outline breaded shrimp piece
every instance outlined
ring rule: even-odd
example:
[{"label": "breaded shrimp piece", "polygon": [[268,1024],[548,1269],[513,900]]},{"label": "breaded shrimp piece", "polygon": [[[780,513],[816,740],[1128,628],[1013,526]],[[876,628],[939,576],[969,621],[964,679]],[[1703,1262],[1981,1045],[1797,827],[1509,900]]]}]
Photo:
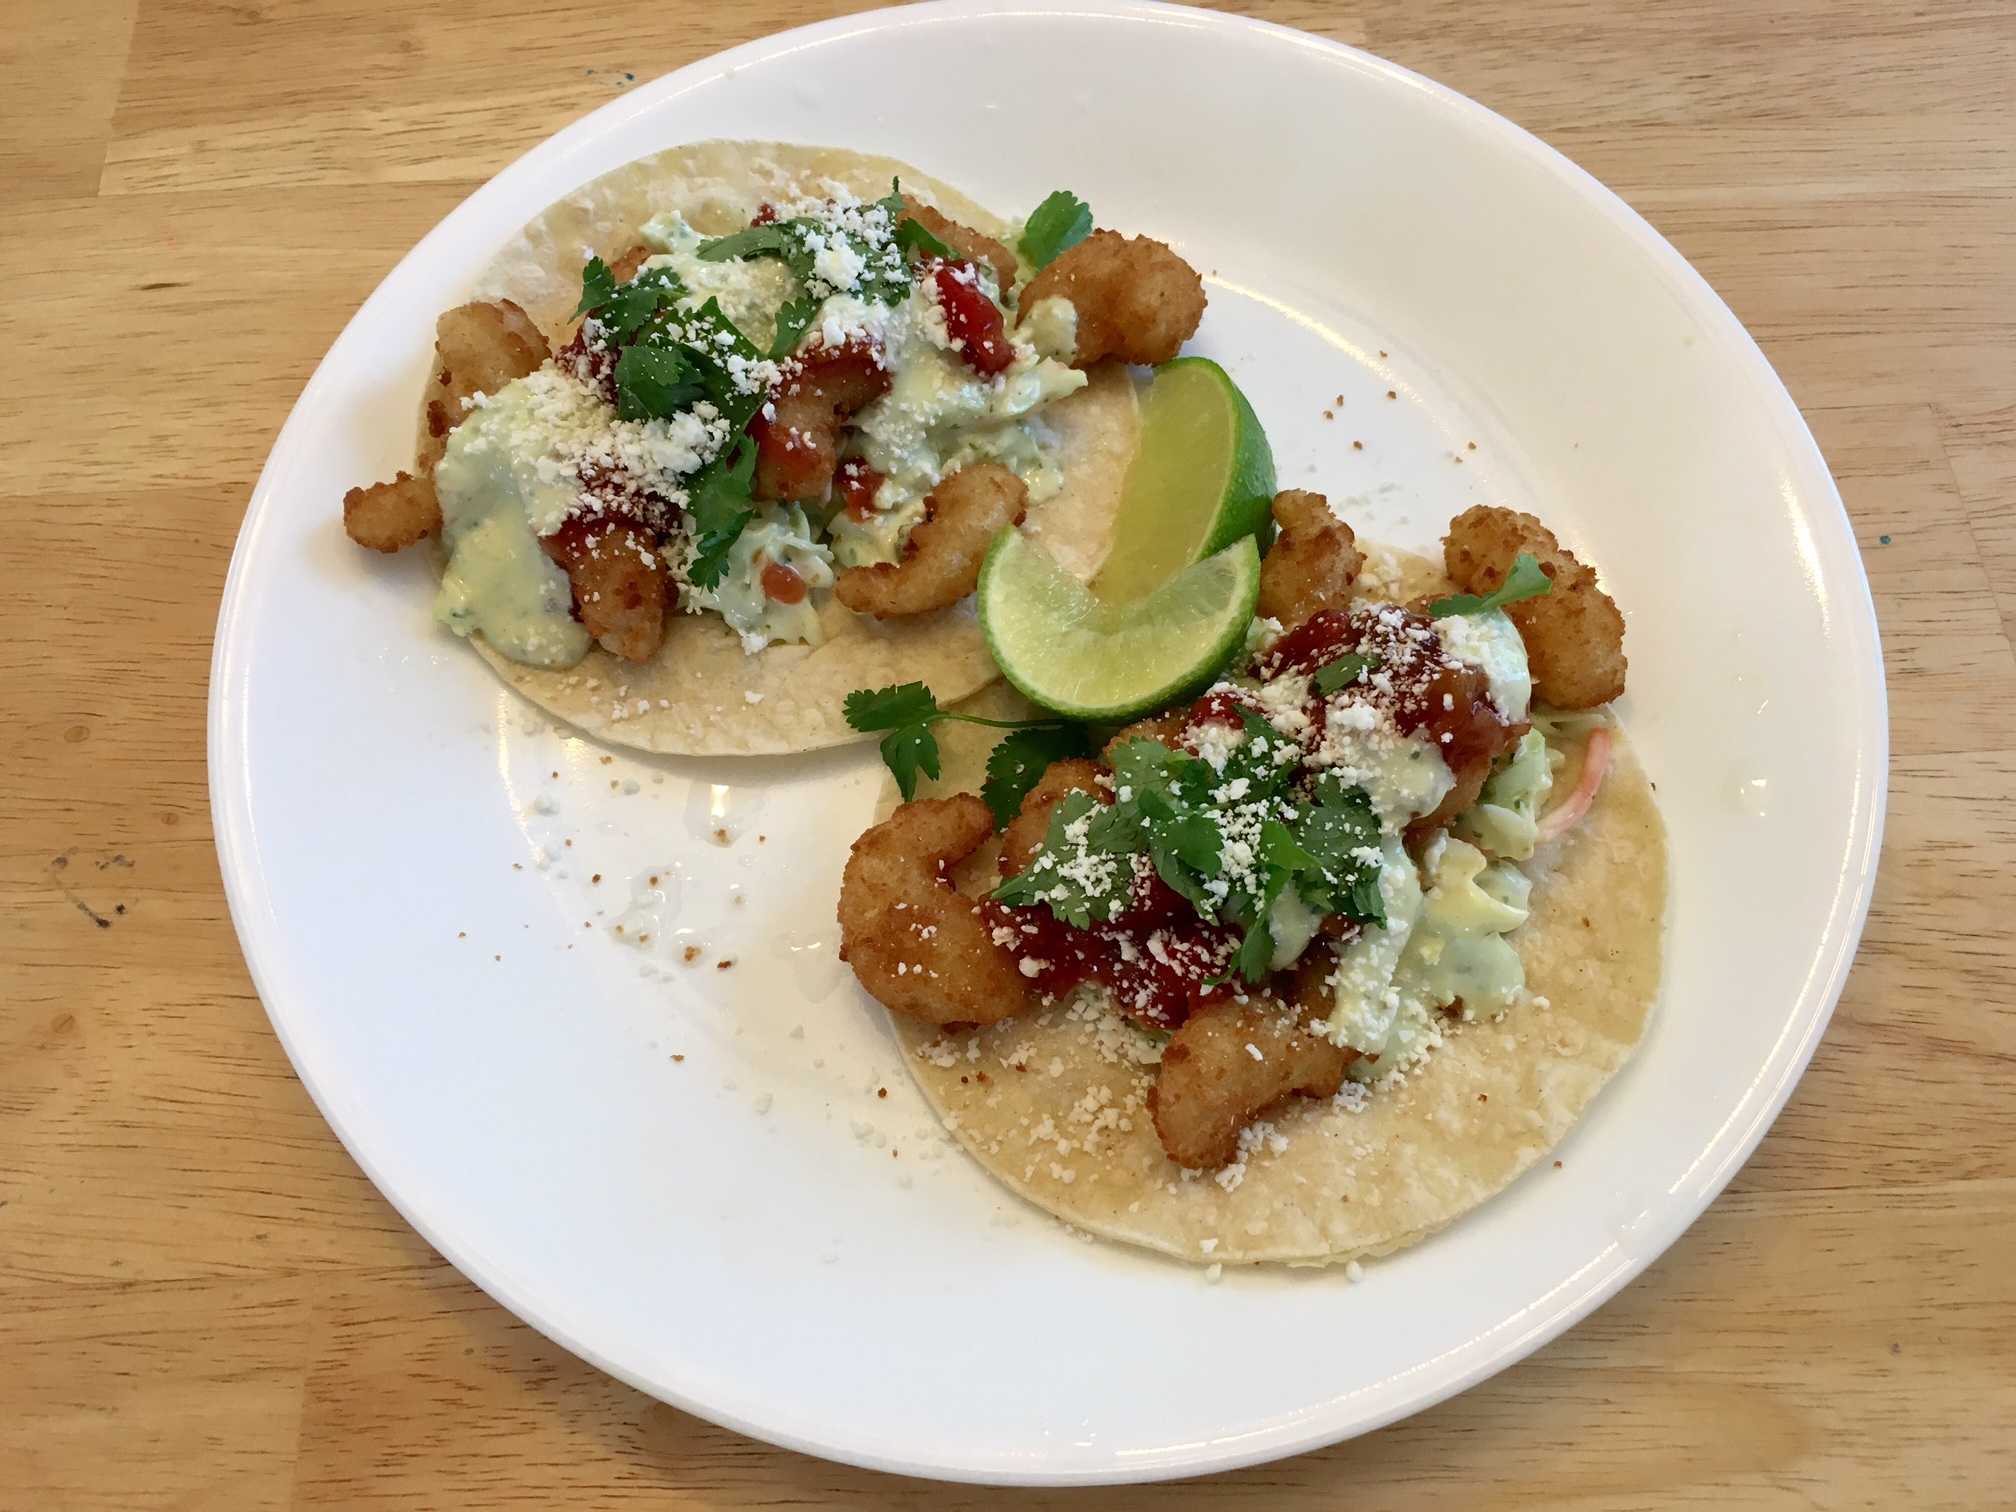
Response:
[{"label": "breaded shrimp piece", "polygon": [[664,640],[667,613],[676,603],[676,587],[645,536],[622,521],[603,516],[576,516],[540,542],[547,555],[566,571],[572,588],[576,617],[607,651],[632,663],[652,658]]},{"label": "breaded shrimp piece", "polygon": [[653,254],[651,249],[641,244],[637,244],[630,247],[608,264],[611,273],[618,284],[626,283],[635,278],[643,263]]},{"label": "breaded shrimp piece", "polygon": [[900,562],[851,568],[839,574],[835,584],[835,596],[850,610],[880,618],[914,615],[948,606],[974,592],[988,547],[1000,529],[1022,523],[1027,507],[1027,488],[1009,469],[995,462],[970,465],[941,482],[926,500],[926,518],[913,528]]},{"label": "breaded shrimp piece", "polygon": [[1204,1006],[1175,1031],[1165,1049],[1148,1102],[1158,1137],[1168,1158],[1187,1168],[1220,1168],[1236,1157],[1240,1132],[1261,1113],[1290,1095],[1335,1096],[1356,1053],[1309,1030],[1331,1011],[1326,979],[1335,962],[1329,950],[1319,947],[1295,970],[1290,983],[1291,1005],[1258,998],[1245,1005],[1224,999]]},{"label": "breaded shrimp piece", "polygon": [[1048,832],[1053,810],[1072,791],[1086,792],[1102,803],[1111,803],[1112,797],[1097,781],[1103,769],[1098,763],[1086,758],[1068,758],[1053,762],[1023,799],[1016,818],[1003,830],[999,866],[1003,878],[1018,874],[1032,859]]},{"label": "breaded shrimp piece", "polygon": [[435,369],[429,383],[425,407],[426,433],[419,448],[418,463],[421,473],[430,476],[445,447],[447,435],[467,417],[466,401],[478,393],[494,393],[512,381],[536,371],[550,356],[550,347],[537,326],[518,304],[508,300],[469,303],[446,311],[437,321]]},{"label": "breaded shrimp piece", "polygon": [[1183,735],[1189,722],[1188,706],[1145,717],[1121,728],[1102,748],[1101,757],[1110,764],[1117,748],[1129,740],[1150,739],[1175,750],[1183,749]]},{"label": "breaded shrimp piece", "polygon": [[1520,552],[1533,554],[1554,584],[1549,593],[1509,605],[1506,610],[1525,642],[1536,698],[1553,707],[1566,710],[1594,708],[1623,694],[1628,663],[1623,649],[1624,621],[1614,601],[1598,586],[1596,574],[1559,543],[1553,533],[1534,516],[1500,507],[1471,507],[1453,521],[1445,538],[1445,568],[1458,590],[1485,595],[1501,585]]},{"label": "breaded shrimp piece", "polygon": [[904,213],[898,221],[915,220],[959,256],[970,261],[988,263],[996,274],[998,290],[1004,298],[1014,281],[1018,266],[1016,257],[999,241],[949,218],[935,208],[906,197]]},{"label": "breaded shrimp piece", "polygon": [[891,380],[878,347],[866,341],[852,341],[833,347],[818,344],[788,361],[769,403],[770,415],[759,414],[750,429],[759,449],[752,490],[758,499],[819,504],[827,498],[838,463],[841,437],[847,419],[888,390]]},{"label": "breaded shrimp piece", "polygon": [[892,1011],[934,1024],[990,1024],[1035,1006],[1035,993],[1012,955],[994,943],[989,925],[973,900],[958,892],[946,872],[993,835],[993,815],[977,795],[961,794],[951,798],[907,802],[856,840],[844,871],[838,907],[841,959],[850,965],[864,989]]},{"label": "breaded shrimp piece", "polygon": [[1151,365],[1169,361],[1195,332],[1207,305],[1201,278],[1192,267],[1165,244],[1149,238],[1129,238],[1113,231],[1099,230],[1049,263],[1027,286],[1020,297],[1019,312],[1024,317],[1045,297],[1064,297],[1077,312],[1077,345],[1072,365],[1083,369],[1109,356],[1134,364]]},{"label": "breaded shrimp piece", "polygon": [[392,481],[347,490],[343,500],[343,520],[346,533],[360,546],[386,553],[395,552],[440,532],[442,517],[432,479],[400,471]]},{"label": "breaded shrimp piece", "polygon": [[1292,489],[1276,495],[1271,511],[1279,531],[1263,562],[1256,615],[1276,619],[1286,628],[1293,628],[1321,610],[1346,608],[1363,561],[1351,527],[1334,514],[1323,494]]}]

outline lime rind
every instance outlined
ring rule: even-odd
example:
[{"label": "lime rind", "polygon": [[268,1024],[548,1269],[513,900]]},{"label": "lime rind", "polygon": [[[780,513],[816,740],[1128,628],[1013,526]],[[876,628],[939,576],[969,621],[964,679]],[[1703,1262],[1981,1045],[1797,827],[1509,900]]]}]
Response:
[{"label": "lime rind", "polygon": [[1123,721],[1203,688],[1243,645],[1257,599],[1260,571],[1259,546],[1250,534],[1189,567],[1142,598],[1118,605],[1101,600],[1019,533],[1009,529],[995,541],[983,567],[978,591],[980,620],[991,651],[1008,681],[1033,701],[1069,718],[1098,724]]}]

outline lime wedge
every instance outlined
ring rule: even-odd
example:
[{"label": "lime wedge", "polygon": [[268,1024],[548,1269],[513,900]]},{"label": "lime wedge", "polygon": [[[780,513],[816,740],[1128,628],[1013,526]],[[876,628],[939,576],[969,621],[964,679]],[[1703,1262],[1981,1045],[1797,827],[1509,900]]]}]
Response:
[{"label": "lime wedge", "polygon": [[1182,357],[1158,368],[1143,404],[1139,448],[1126,477],[1116,517],[1114,545],[1093,586],[1101,598],[1116,604],[1143,597],[1186,567],[1267,526],[1276,485],[1272,451],[1252,407],[1220,366],[1203,357]]},{"label": "lime wedge", "polygon": [[1036,702],[1077,721],[1118,722],[1201,688],[1242,645],[1254,611],[1260,578],[1259,546],[1251,534],[1183,570],[1142,597],[1122,604],[1103,601],[1018,531],[1009,528],[996,539],[983,566],[978,589],[979,617],[989,648],[1011,685]]}]

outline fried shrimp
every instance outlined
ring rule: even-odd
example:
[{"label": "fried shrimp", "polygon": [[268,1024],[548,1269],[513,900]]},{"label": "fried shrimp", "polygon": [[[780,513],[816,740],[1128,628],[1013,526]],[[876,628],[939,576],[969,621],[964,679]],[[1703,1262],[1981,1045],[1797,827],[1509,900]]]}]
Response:
[{"label": "fried shrimp", "polygon": [[494,393],[512,381],[536,371],[552,354],[543,333],[520,306],[507,299],[494,302],[474,302],[448,310],[437,320],[434,371],[429,384],[425,406],[426,432],[419,449],[418,461],[421,472],[430,477],[445,448],[447,435],[467,416],[467,402],[477,393]]},{"label": "fried shrimp", "polygon": [[1070,758],[1053,762],[1024,797],[1016,818],[1003,830],[999,868],[1003,878],[1018,874],[1035,854],[1047,834],[1053,810],[1071,791],[1087,792],[1104,804],[1112,798],[1097,782],[1102,770],[1098,763],[1086,758]]},{"label": "fried shrimp", "polygon": [[753,490],[759,499],[818,504],[827,498],[839,460],[841,434],[848,418],[888,390],[891,380],[878,347],[866,341],[851,341],[838,346],[817,345],[789,361],[767,408],[750,427],[758,448]]},{"label": "fried shrimp", "polygon": [[993,941],[991,930],[974,901],[958,892],[946,872],[992,836],[994,819],[986,803],[974,794],[961,794],[951,798],[907,802],[855,841],[844,871],[838,908],[841,959],[850,965],[864,989],[892,1011],[935,1024],[991,1024],[1034,1006],[1034,990],[1012,956]]},{"label": "fried shrimp", "polygon": [[1003,527],[1021,524],[1027,508],[1027,489],[1009,469],[994,462],[969,465],[941,482],[925,502],[926,516],[912,531],[900,562],[851,568],[838,575],[834,592],[846,608],[881,619],[917,614],[949,606],[974,591],[989,544]]},{"label": "fried shrimp", "polygon": [[651,249],[641,244],[630,247],[608,264],[610,271],[616,283],[627,283],[636,277],[643,264],[652,254]]},{"label": "fried shrimp", "polygon": [[1363,559],[1350,526],[1334,514],[1323,494],[1291,489],[1275,496],[1271,511],[1279,531],[1263,562],[1256,615],[1276,619],[1286,628],[1293,628],[1321,610],[1347,608]]},{"label": "fried shrimp", "polygon": [[1020,296],[1019,311],[1025,317],[1044,297],[1064,297],[1077,312],[1077,344],[1072,366],[1084,368],[1110,356],[1135,364],[1154,365],[1170,360],[1197,328],[1207,304],[1202,282],[1195,270],[1163,242],[1100,230],[1056,258],[1031,281]]},{"label": "fried shrimp", "polygon": [[1555,708],[1567,710],[1597,707],[1623,694],[1628,663],[1623,649],[1624,623],[1614,601],[1598,586],[1595,572],[1580,562],[1535,516],[1499,507],[1474,506],[1453,520],[1444,541],[1446,573],[1460,591],[1484,595],[1500,586],[1521,552],[1533,554],[1553,583],[1550,593],[1511,604],[1505,610],[1518,629],[1526,646],[1536,697]]},{"label": "fried shrimp", "polygon": [[1153,740],[1174,750],[1183,749],[1183,736],[1189,723],[1190,709],[1184,707],[1145,717],[1121,728],[1102,748],[1102,757],[1110,764],[1117,748],[1129,740],[1138,739]]},{"label": "fried shrimp", "polygon": [[1329,1013],[1330,1001],[1326,980],[1334,962],[1328,949],[1313,951],[1289,979],[1291,1005],[1257,999],[1245,1005],[1223,999],[1198,1010],[1174,1033],[1165,1048],[1148,1104],[1163,1151],[1180,1166],[1202,1169],[1220,1168],[1237,1156],[1240,1134],[1261,1112],[1290,1095],[1335,1096],[1357,1051],[1335,1045],[1312,1029]]},{"label": "fried shrimp", "polygon": [[548,556],[566,571],[572,588],[576,618],[612,654],[633,662],[649,661],[663,642],[668,611],[676,605],[676,589],[646,537],[622,521],[594,515],[572,518],[540,543]]},{"label": "fried shrimp", "polygon": [[392,481],[347,490],[343,500],[343,522],[346,533],[358,545],[381,552],[393,553],[439,532],[442,525],[442,516],[432,479],[400,471]]},{"label": "fried shrimp", "polygon": [[1016,257],[999,241],[949,218],[933,207],[906,198],[904,212],[898,223],[914,220],[960,257],[970,261],[988,263],[995,272],[998,288],[1004,296],[1013,284],[1018,266]]}]

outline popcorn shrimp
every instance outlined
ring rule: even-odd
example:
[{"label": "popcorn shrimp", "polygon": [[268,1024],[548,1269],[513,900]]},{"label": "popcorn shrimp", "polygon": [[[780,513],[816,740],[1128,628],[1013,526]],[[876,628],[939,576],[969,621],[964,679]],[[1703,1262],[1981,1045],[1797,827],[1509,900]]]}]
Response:
[{"label": "popcorn shrimp", "polygon": [[993,940],[991,928],[974,901],[957,891],[947,874],[950,867],[977,849],[993,834],[992,812],[978,795],[961,794],[951,798],[907,802],[856,840],[843,874],[838,911],[841,932],[840,957],[850,965],[864,989],[891,1010],[933,1024],[990,1024],[1033,1007],[1036,994],[1012,956]]}]

